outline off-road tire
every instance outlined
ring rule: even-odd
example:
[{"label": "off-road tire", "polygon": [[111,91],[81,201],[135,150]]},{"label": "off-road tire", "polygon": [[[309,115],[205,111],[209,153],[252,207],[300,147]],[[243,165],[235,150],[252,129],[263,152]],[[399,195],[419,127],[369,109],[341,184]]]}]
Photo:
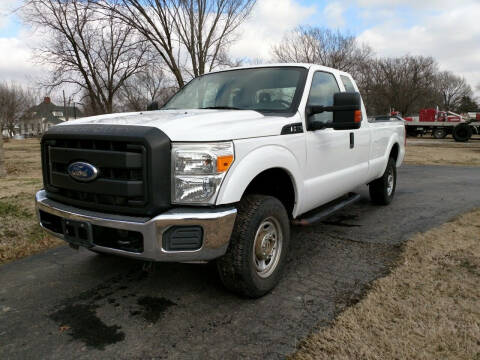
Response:
[{"label": "off-road tire", "polygon": [[[386,205],[390,204],[393,198],[395,193],[397,177],[396,166],[395,160],[391,157],[390,157],[385,171],[381,178],[377,179],[373,181],[369,184],[369,191],[371,200],[374,204],[381,205]],[[389,176],[393,174],[393,187],[389,193]]]},{"label": "off-road tire", "polygon": [[[226,288],[240,295],[252,298],[260,297],[271,291],[279,282],[286,260],[290,236],[290,221],[284,206],[279,200],[274,197],[262,195],[246,195],[238,204],[238,212],[228,249],[225,255],[217,260],[217,267],[220,278]],[[260,277],[257,272],[253,253],[256,235],[263,222],[271,217],[277,220],[282,233],[281,249],[278,257],[278,261],[271,274],[266,277]]]}]

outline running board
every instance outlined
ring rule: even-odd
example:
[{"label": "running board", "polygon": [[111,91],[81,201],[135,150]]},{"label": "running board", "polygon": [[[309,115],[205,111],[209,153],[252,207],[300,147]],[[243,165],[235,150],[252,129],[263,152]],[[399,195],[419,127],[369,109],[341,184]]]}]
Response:
[{"label": "running board", "polygon": [[362,197],[358,194],[350,193],[345,196],[331,202],[316,209],[310,211],[306,213],[304,217],[292,220],[292,225],[308,226],[318,222],[324,220],[343,208],[356,202]]}]

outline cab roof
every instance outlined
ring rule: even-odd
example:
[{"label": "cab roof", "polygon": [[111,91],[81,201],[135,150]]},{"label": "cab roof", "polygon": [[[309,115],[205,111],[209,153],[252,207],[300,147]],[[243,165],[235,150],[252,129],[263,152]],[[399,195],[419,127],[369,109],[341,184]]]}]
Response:
[{"label": "cab roof", "polygon": [[270,63],[266,64],[249,65],[231,68],[212,71],[205,74],[215,73],[234,70],[247,69],[261,68],[276,67],[302,67],[308,69],[314,67],[319,70],[323,70],[331,72],[337,72],[343,75],[349,75],[349,74],[341,70],[316,64],[308,63]]}]

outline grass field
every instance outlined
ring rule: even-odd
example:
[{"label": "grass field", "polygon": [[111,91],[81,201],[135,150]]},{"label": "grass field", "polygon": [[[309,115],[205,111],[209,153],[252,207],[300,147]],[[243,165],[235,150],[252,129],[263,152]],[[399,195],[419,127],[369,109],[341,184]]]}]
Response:
[{"label": "grass field", "polygon": [[428,232],[417,235],[406,243],[400,263],[387,277],[375,281],[365,298],[339,315],[332,326],[312,335],[302,343],[297,352],[289,360],[341,359],[480,359],[480,210],[476,210]]},{"label": "grass field", "polygon": [[34,193],[42,187],[39,140],[29,139],[27,140],[12,140],[4,144],[6,161],[7,177],[0,180],[0,264],[27,256],[58,245],[62,244],[62,241],[47,236],[38,225],[34,210]]},{"label": "grass field", "polygon": [[470,166],[480,166],[480,137],[476,136],[467,143],[461,143],[455,142],[452,138],[448,137],[441,140],[437,140],[429,138],[409,138],[407,142],[407,155],[405,161],[406,164],[428,165],[447,165]]}]

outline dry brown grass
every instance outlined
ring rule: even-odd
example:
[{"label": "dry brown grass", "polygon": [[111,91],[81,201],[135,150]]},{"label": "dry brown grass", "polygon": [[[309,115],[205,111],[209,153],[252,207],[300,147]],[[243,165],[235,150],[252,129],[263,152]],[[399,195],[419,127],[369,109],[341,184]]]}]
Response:
[{"label": "dry brown grass", "polygon": [[450,138],[441,140],[429,139],[419,139],[409,138],[407,143],[405,164],[430,165],[449,165],[472,166],[480,166],[480,138],[476,137],[467,143],[459,143]]},{"label": "dry brown grass", "polygon": [[38,225],[34,209],[34,195],[36,191],[42,188],[41,167],[39,141],[34,139],[14,140],[4,143],[7,173],[7,177],[0,180],[0,264],[24,257],[51,247],[57,246],[63,242],[46,235]]},{"label": "dry brown grass", "polygon": [[310,336],[290,359],[299,360],[320,359],[480,359],[480,210],[476,210],[430,231],[416,236],[406,243],[401,262],[387,277],[375,281],[371,289],[364,299],[340,315],[331,327]]}]

